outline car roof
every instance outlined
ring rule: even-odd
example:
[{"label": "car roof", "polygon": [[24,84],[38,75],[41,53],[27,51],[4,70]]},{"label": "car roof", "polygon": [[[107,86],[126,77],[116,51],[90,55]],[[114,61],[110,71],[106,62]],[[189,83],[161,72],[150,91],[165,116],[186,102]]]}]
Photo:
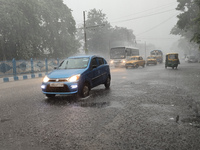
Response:
[{"label": "car roof", "polygon": [[142,57],[140,56],[131,56],[131,58],[136,57]]},{"label": "car roof", "polygon": [[165,55],[176,54],[178,55],[178,53],[172,52],[174,53],[168,53]]},{"label": "car roof", "polygon": [[104,58],[102,56],[92,55],[78,55],[74,56],[67,57],[69,58],[82,58],[89,57],[90,58],[95,57],[99,57]]}]

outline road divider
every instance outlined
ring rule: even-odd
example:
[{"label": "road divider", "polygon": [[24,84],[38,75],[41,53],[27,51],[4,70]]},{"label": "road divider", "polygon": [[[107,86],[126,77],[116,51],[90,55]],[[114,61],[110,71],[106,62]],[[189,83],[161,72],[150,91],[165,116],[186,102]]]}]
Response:
[{"label": "road divider", "polygon": [[21,75],[17,76],[19,75],[15,76],[13,76],[0,78],[0,83],[7,82],[17,81],[22,80],[31,79],[36,78],[43,77],[47,74],[45,73],[35,73],[35,74]]}]

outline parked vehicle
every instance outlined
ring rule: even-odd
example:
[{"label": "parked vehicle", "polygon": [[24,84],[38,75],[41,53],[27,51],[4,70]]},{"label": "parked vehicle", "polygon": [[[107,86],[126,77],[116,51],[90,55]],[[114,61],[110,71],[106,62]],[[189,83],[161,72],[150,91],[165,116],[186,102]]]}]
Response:
[{"label": "parked vehicle", "polygon": [[111,77],[110,70],[109,66],[106,61],[103,57],[95,56],[96,55],[91,55],[89,56],[78,56],[70,57],[61,62],[61,64],[53,71],[44,77],[41,87],[42,88],[42,92],[48,97],[53,97],[58,94],[74,94],[78,93],[80,96],[85,97],[89,95],[89,92],[92,88],[97,86],[101,84],[104,84],[106,88],[110,88],[110,83]]},{"label": "parked vehicle", "polygon": [[147,67],[149,64],[157,65],[157,61],[156,57],[152,56],[148,56],[146,62]]},{"label": "parked vehicle", "polygon": [[143,60],[143,57],[139,56],[134,56],[130,57],[130,59],[126,62],[125,67],[127,68],[131,67],[132,68],[138,68],[140,66],[145,67],[145,60]]},{"label": "parked vehicle", "polygon": [[178,53],[169,53],[166,55],[165,68],[170,67],[172,67],[172,69],[176,68],[177,70],[178,64],[180,64],[179,58],[178,57]]}]

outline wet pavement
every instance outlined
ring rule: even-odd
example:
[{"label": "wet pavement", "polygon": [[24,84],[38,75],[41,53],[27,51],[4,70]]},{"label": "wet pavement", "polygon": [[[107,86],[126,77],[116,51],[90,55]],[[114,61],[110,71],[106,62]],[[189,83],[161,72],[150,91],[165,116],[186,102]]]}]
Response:
[{"label": "wet pavement", "polygon": [[177,150],[200,149],[199,139],[200,137],[200,128],[199,105],[200,97],[199,93],[200,89],[200,63],[191,64],[183,63],[177,70],[165,69],[163,63],[156,66],[140,67],[137,69],[111,68],[112,77],[111,88],[106,90],[103,85],[97,87],[91,90],[89,98],[81,98],[73,96],[60,96],[50,99],[46,98],[42,93],[40,89],[41,79],[35,79],[5,83],[0,87],[0,147],[4,150],[11,150],[15,149],[26,150],[34,150],[38,149],[47,150],[51,149],[54,150],[78,150],[82,149],[89,150],[97,150],[104,149],[108,150],[135,149],[147,149],[158,150],[162,149]]}]

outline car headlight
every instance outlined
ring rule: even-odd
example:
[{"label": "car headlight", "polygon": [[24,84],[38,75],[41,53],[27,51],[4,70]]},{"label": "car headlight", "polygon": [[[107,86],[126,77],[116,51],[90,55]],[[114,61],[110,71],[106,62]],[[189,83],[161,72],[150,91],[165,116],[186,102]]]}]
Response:
[{"label": "car headlight", "polygon": [[114,61],[112,60],[110,61],[111,65]]},{"label": "car headlight", "polygon": [[49,79],[46,75],[43,79],[44,84],[45,83],[49,81]]},{"label": "car headlight", "polygon": [[43,79],[43,83],[44,81],[45,83],[49,81],[49,79],[46,75]]},{"label": "car headlight", "polygon": [[124,60],[122,60],[122,63],[126,63],[126,61]]},{"label": "car headlight", "polygon": [[80,76],[80,74],[76,75],[75,75],[69,78],[68,81],[71,82],[75,82],[79,80]]}]

